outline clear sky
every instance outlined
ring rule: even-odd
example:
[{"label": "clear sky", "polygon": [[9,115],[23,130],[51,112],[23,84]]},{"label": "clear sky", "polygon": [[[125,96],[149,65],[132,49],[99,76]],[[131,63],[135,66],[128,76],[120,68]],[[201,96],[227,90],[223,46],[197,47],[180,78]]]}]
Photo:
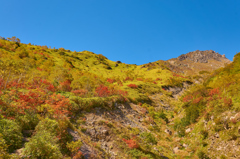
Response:
[{"label": "clear sky", "polygon": [[159,60],[166,60],[196,50],[213,50],[227,56],[231,61],[236,53],[240,51],[240,0],[0,0],[0,36],[5,37],[17,36],[24,43],[30,43],[40,45],[45,45],[58,48],[62,47],[66,49],[80,51],[86,50],[91,51],[97,54],[102,54],[111,60],[115,61],[119,60],[126,63],[133,64],[142,64]]}]

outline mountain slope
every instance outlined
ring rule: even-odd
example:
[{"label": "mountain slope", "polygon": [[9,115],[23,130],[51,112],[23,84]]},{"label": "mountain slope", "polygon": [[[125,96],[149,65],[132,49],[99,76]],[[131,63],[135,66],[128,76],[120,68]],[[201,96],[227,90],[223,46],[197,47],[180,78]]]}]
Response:
[{"label": "mountain slope", "polygon": [[[14,37],[7,39],[0,39],[0,142],[0,156],[5,158],[22,157],[36,158],[40,157],[49,158],[102,158],[168,158],[185,157],[192,158],[216,155],[215,150],[208,152],[204,142],[208,145],[215,145],[210,143],[210,137],[213,136],[215,130],[205,130],[202,126],[203,118],[210,115],[217,116],[223,116],[225,112],[233,110],[238,111],[238,89],[233,87],[238,86],[239,59],[237,54],[233,63],[224,68],[219,69],[212,74],[204,76],[205,81],[201,84],[194,84],[195,77],[182,74],[176,72],[183,72],[189,75],[194,75],[201,71],[210,71],[210,65],[214,65],[214,69],[222,66],[230,61],[213,52],[200,52],[201,59],[208,63],[200,63],[195,60],[197,52],[191,53],[169,61],[158,61],[139,66],[110,61],[106,57],[88,51],[74,52],[62,48],[58,49],[20,43],[20,40]],[[191,66],[204,65],[201,69],[190,69],[177,63],[192,61]],[[209,133],[209,138],[200,139],[205,132]],[[184,133],[189,127],[193,133]],[[224,125],[224,121],[220,122],[215,125]],[[199,135],[198,130],[204,130]],[[208,122],[209,127],[213,122]],[[218,108],[213,107],[217,103]],[[234,127],[235,132],[238,123]],[[223,90],[224,86],[228,89]],[[226,79],[229,83],[224,82]]]}]

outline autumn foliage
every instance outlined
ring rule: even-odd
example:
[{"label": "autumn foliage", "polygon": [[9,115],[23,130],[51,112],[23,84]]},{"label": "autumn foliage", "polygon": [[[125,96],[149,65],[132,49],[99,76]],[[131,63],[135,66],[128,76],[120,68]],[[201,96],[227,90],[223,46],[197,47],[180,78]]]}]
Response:
[{"label": "autumn foliage", "polygon": [[106,97],[114,95],[118,95],[125,96],[128,94],[127,91],[125,91],[119,90],[114,87],[109,87],[101,84],[101,85],[98,86],[95,91],[97,96],[100,97]]},{"label": "autumn foliage", "polygon": [[138,88],[139,87],[135,84],[131,84],[127,85],[127,86],[134,89]]},{"label": "autumn foliage", "polygon": [[132,149],[137,148],[135,149],[139,148],[139,145],[136,140],[132,139],[130,139],[128,140],[123,138],[122,140],[127,144],[130,149]]}]

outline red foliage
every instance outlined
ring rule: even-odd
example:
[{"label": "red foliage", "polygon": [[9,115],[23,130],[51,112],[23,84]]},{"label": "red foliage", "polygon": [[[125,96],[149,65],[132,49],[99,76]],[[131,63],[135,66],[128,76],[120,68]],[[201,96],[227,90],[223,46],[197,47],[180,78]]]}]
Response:
[{"label": "red foliage", "polygon": [[[29,83],[28,85],[28,89],[32,89],[41,88],[45,90],[52,91],[50,92],[55,92],[56,90],[56,88],[52,85],[54,84],[52,84],[46,80],[38,79],[34,79],[33,82]],[[26,89],[26,86],[21,84],[20,86],[18,83],[18,89],[19,87],[23,88],[25,87]]]},{"label": "red foliage", "polygon": [[78,151],[73,157],[73,159],[81,159],[83,155],[81,151]]},{"label": "red foliage", "polygon": [[70,92],[72,89],[70,85],[71,85],[71,81],[69,80],[67,80],[61,83],[60,84],[60,90],[68,92]]},{"label": "red foliage", "polygon": [[130,77],[126,77],[124,81],[133,81],[133,78]]},{"label": "red foliage", "polygon": [[85,97],[88,92],[88,91],[84,89],[79,89],[81,90],[72,90],[71,92],[78,96],[83,97]]},{"label": "red foliage", "polygon": [[115,89],[114,94],[123,96],[127,96],[128,94],[128,92],[126,91],[120,90],[116,90]]},{"label": "red foliage", "polygon": [[154,81],[153,84],[157,84],[158,83]]},{"label": "red foliage", "polygon": [[36,114],[37,110],[37,106],[38,106],[44,103],[44,99],[41,98],[40,94],[39,94],[35,92],[29,91],[30,92],[23,94],[25,93],[18,93],[18,99],[14,100],[17,102],[18,102],[18,106],[17,106],[19,113],[24,114],[25,114],[24,110],[29,110],[35,112]]},{"label": "red foliage", "polygon": [[188,95],[183,98],[183,102],[190,102],[188,101],[192,100],[193,97],[190,95]]},{"label": "red foliage", "polygon": [[103,85],[98,86],[95,91],[97,95],[97,96],[101,97],[105,97],[113,95],[118,95],[125,96],[129,93],[127,91],[119,90],[118,90],[114,87],[110,88],[102,84]]},{"label": "red foliage", "polygon": [[60,116],[66,115],[66,116],[72,113],[69,111],[71,110],[70,106],[71,108],[70,100],[64,96],[60,95],[61,94],[57,94],[53,93],[55,94],[51,95],[49,100],[46,100],[46,104],[49,104],[54,111],[54,117],[57,118],[62,117]]},{"label": "red foliage", "polygon": [[209,92],[209,96],[213,96],[217,94],[220,94],[219,88],[215,88],[213,89]]},{"label": "red foliage", "polygon": [[232,99],[230,97],[229,99],[225,98],[223,100],[225,106],[230,107],[232,104]]},{"label": "red foliage", "polygon": [[128,86],[129,87],[134,89],[139,87],[135,84],[130,84],[126,86]]},{"label": "red foliage", "polygon": [[116,82],[114,81],[116,80],[108,78],[107,81],[107,82],[112,83]]},{"label": "red foliage", "polygon": [[204,97],[200,97],[193,100],[194,105],[195,104],[199,103],[203,98]]},{"label": "red foliage", "polygon": [[206,100],[211,101],[214,99],[211,97],[210,97]]},{"label": "red foliage", "polygon": [[143,79],[141,78],[137,78],[137,81],[143,81]]},{"label": "red foliage", "polygon": [[139,145],[135,140],[131,139],[127,140],[123,138],[122,140],[127,144],[130,149],[139,148]]},{"label": "red foliage", "polygon": [[157,78],[156,81],[162,81],[162,79],[161,78]]},{"label": "red foliage", "polygon": [[41,71],[43,70],[38,67],[37,69],[40,71]]},{"label": "red foliage", "polygon": [[99,97],[105,97],[110,96],[111,93],[108,87],[103,85],[102,83],[101,85],[97,87],[95,91]]}]

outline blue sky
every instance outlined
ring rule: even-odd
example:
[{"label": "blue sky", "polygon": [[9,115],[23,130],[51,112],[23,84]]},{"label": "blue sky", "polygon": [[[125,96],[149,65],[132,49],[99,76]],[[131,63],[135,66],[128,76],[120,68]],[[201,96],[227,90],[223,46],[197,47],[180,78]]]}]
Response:
[{"label": "blue sky", "polygon": [[196,50],[213,50],[227,56],[231,61],[236,53],[240,51],[240,0],[138,0],[73,0],[69,1],[65,0],[43,0],[39,1],[31,0],[0,0],[0,36],[5,37],[17,36],[24,43],[30,43],[40,45],[45,45],[58,48],[61,47],[72,50],[81,51],[86,50],[91,51],[97,54],[102,54],[111,60],[115,61],[119,60],[126,63],[133,64],[142,64],[159,60],[166,60]]}]

